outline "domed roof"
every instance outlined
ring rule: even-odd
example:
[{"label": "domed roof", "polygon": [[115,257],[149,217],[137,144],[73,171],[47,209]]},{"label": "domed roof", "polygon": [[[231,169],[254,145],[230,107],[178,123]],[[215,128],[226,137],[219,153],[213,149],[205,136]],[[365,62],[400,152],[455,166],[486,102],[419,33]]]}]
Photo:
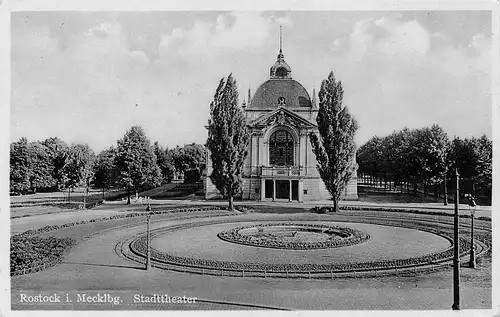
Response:
[{"label": "domed roof", "polygon": [[305,88],[298,82],[292,79],[286,78],[282,79],[270,79],[264,82],[256,91],[251,101],[250,108],[266,108],[264,109],[276,108],[281,105],[287,108],[310,107],[312,106],[311,100],[309,95]]}]

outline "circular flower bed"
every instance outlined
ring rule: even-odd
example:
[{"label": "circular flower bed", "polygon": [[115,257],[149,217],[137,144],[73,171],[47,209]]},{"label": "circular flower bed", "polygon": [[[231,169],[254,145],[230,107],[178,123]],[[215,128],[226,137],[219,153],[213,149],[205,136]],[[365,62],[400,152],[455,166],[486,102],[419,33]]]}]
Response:
[{"label": "circular flower bed", "polygon": [[267,223],[256,225],[244,226],[221,232],[217,236],[222,240],[229,242],[260,247],[295,250],[304,250],[334,248],[352,245],[361,243],[369,239],[369,235],[357,230],[351,228],[318,224],[282,223]]},{"label": "circular flower bed", "polygon": [[[359,271],[384,270],[398,268],[422,266],[428,264],[436,264],[451,260],[453,256],[453,245],[442,251],[430,253],[426,255],[402,259],[345,263],[331,263],[325,264],[307,263],[303,264],[289,263],[271,263],[222,261],[178,256],[156,250],[157,249],[151,248],[151,258],[156,261],[168,264],[184,267],[199,268],[234,271],[259,272],[265,271],[270,272],[313,272],[318,273],[325,272],[329,273],[332,272],[337,273]],[[158,229],[152,232],[152,237],[165,232],[177,231],[191,227],[196,227],[213,224],[234,222],[234,220],[214,220],[201,223],[191,223],[171,226]],[[145,258],[147,251],[147,246],[146,235],[143,235],[130,242],[129,247],[131,252],[137,256]],[[428,231],[441,236],[447,239],[451,242],[452,238],[449,233],[431,229],[423,225],[416,223],[410,226],[408,225],[400,225],[400,226],[418,230]],[[459,242],[459,251],[461,255],[470,250],[470,243],[467,238],[460,237]],[[370,220],[366,223],[372,223]],[[322,227],[325,225],[317,225]]]}]

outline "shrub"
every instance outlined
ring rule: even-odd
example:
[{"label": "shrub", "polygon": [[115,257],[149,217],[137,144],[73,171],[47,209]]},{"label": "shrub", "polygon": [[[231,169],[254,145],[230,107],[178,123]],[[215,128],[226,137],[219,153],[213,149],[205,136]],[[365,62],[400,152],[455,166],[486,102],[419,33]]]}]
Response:
[{"label": "shrub", "polygon": [[237,205],[236,208],[239,211],[245,213],[247,213],[255,211],[255,208],[252,206],[241,205]]},{"label": "shrub", "polygon": [[14,236],[9,240],[11,241],[10,264],[11,274],[14,274],[19,271],[32,269],[47,263],[57,262],[70,247],[74,245],[76,241],[70,238],[47,237],[33,236]]},{"label": "shrub", "polygon": [[[333,206],[316,206],[311,209],[312,212],[320,214],[325,214],[335,212],[336,212],[334,207],[333,209]],[[344,210],[345,208],[340,207],[340,209]]]}]

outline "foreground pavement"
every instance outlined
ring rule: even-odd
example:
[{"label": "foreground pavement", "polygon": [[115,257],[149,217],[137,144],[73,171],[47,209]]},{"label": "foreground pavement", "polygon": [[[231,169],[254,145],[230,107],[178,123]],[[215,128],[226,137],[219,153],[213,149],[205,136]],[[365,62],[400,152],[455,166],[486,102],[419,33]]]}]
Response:
[{"label": "foreground pavement", "polygon": [[[443,309],[450,310],[453,299],[451,270],[416,276],[393,276],[374,278],[342,278],[331,280],[299,280],[225,277],[191,274],[154,269],[147,271],[140,265],[122,258],[114,251],[117,243],[130,236],[144,231],[144,226],[128,228],[120,228],[95,236],[75,246],[69,253],[62,264],[37,273],[12,278],[13,300],[14,308],[22,308],[16,304],[16,290],[27,290],[69,292],[79,291],[122,292],[124,298],[130,298],[134,294],[167,294],[171,296],[187,296],[201,298],[200,306],[160,305],[125,303],[120,307],[109,307],[109,309],[238,309],[236,305],[245,305],[250,310],[253,304],[261,307],[309,310],[322,310],[326,309],[345,310]],[[491,264],[485,263],[475,270],[465,268],[461,270],[461,285],[462,309],[473,308],[491,309]],[[161,222],[152,224],[152,230],[178,221],[166,219]],[[241,220],[248,216],[242,214],[228,217]],[[50,306],[45,309],[59,309],[54,306]],[[208,304],[215,300],[217,304]],[[262,214],[262,217],[272,216]]]}]

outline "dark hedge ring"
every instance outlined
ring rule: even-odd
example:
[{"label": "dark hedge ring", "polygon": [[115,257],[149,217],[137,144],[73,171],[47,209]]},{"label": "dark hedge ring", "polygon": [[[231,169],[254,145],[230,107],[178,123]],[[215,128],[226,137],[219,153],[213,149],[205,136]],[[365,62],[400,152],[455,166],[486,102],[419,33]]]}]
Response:
[{"label": "dark hedge ring", "polygon": [[[151,247],[151,259],[160,263],[194,269],[222,270],[231,271],[259,272],[263,271],[281,273],[292,272],[335,273],[358,272],[365,271],[399,269],[443,263],[449,261],[453,258],[453,247],[452,245],[446,249],[421,256],[403,259],[387,260],[364,262],[319,264],[311,263],[303,264],[281,263],[258,263],[211,260],[178,256],[159,251]],[[216,220],[203,223],[177,225],[153,230],[152,237],[169,232],[207,225],[234,222],[226,220]],[[141,258],[145,258],[147,251],[146,235],[144,234],[133,239],[129,242],[128,247],[132,254]],[[453,240],[451,235],[440,230],[434,230],[415,224],[411,226],[405,225],[394,225],[396,226],[430,232],[447,239],[451,244]],[[462,255],[470,250],[470,244],[467,238],[460,237],[459,249],[460,254]],[[360,223],[367,223],[380,224],[369,221],[365,222]]]},{"label": "dark hedge ring", "polygon": [[[328,225],[295,223],[285,222],[287,223],[267,223],[255,225],[242,226],[218,233],[217,237],[224,241],[234,243],[245,245],[268,248],[294,250],[308,250],[334,248],[355,245],[367,241],[371,236],[358,230],[346,227]],[[325,241],[317,242],[289,242],[280,240],[262,239],[252,239],[252,237],[241,233],[242,231],[255,229],[259,230],[265,227],[294,227],[299,231],[313,232],[318,231],[334,236],[338,236],[338,239],[329,239]]]}]

